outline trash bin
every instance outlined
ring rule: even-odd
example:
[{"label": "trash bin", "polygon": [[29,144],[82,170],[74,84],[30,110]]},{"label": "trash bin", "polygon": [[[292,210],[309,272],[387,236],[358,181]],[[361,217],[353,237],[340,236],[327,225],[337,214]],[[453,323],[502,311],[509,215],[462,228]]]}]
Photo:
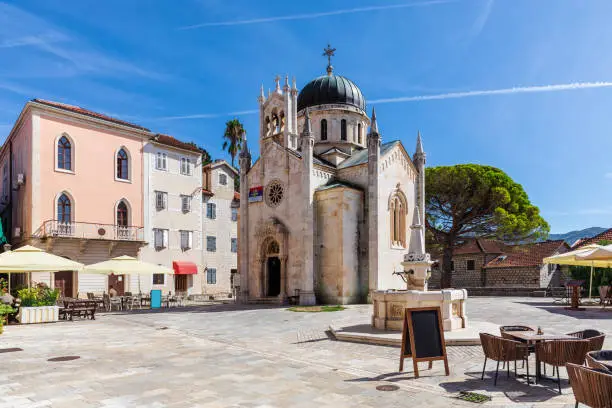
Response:
[{"label": "trash bin", "polygon": [[161,308],[161,302],[162,294],[161,290],[151,290],[150,294],[151,302],[151,308]]}]

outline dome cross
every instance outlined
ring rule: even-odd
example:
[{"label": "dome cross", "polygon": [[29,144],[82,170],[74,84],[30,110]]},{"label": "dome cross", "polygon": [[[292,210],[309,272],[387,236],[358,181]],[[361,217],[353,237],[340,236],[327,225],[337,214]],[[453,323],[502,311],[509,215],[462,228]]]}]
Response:
[{"label": "dome cross", "polygon": [[328,42],[328,46],[324,50],[323,56],[327,56],[328,60],[327,73],[331,76],[333,69],[333,67],[331,63],[331,57],[336,55],[335,54],[336,48],[331,48],[331,46]]}]

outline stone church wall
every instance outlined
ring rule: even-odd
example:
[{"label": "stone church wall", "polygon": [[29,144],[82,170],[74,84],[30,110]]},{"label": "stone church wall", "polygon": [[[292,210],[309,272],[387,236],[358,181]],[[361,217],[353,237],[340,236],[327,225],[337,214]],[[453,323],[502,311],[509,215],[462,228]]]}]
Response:
[{"label": "stone church wall", "polygon": [[[379,211],[378,246],[379,250],[378,289],[406,289],[406,283],[397,275],[392,274],[397,271],[403,271],[402,260],[410,245],[410,229],[416,204],[416,182],[415,177],[416,173],[412,164],[398,145],[381,158],[380,166],[379,195]],[[406,248],[391,248],[391,219],[389,209],[389,200],[399,184],[400,189],[405,196],[408,204],[406,224]]]},{"label": "stone church wall", "polygon": [[316,228],[315,233],[315,289],[319,303],[338,304],[358,303],[364,296],[367,291],[367,282],[360,275],[359,239],[360,235],[359,228],[363,223],[363,192],[349,188],[334,188],[316,192],[315,197]]}]

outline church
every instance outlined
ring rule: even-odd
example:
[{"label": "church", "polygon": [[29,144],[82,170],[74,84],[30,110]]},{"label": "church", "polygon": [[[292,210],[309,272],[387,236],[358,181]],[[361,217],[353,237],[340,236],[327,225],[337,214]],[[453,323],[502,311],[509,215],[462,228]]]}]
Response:
[{"label": "church", "polygon": [[262,85],[259,97],[259,157],[253,164],[246,139],[239,155],[241,201],[240,205],[239,248],[240,298],[246,302],[295,302],[301,305],[365,303],[372,291],[385,289],[407,289],[401,273],[404,256],[424,255],[423,228],[424,224],[425,154],[418,134],[414,155],[409,154],[400,140],[383,141],[373,108],[370,118],[366,112],[366,101],[361,91],[353,81],[334,73],[331,61],[334,49],[327,48],[328,60],[327,73],[311,81],[298,91],[294,78],[291,85],[287,76],[282,87],[280,77],[276,77],[274,90],[265,95]]}]

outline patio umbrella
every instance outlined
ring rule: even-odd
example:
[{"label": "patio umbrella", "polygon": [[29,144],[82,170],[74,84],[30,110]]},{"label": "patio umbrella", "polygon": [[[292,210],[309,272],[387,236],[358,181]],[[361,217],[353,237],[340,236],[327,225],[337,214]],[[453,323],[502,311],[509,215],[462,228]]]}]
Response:
[{"label": "patio umbrella", "polygon": [[52,254],[45,252],[42,249],[27,245],[11,251],[7,251],[0,254],[0,273],[8,273],[9,279],[9,292],[10,290],[10,273],[16,273],[45,272],[53,272],[67,270],[81,270],[84,265],[80,263]]},{"label": "patio umbrella", "polygon": [[612,266],[612,245],[606,246],[597,245],[593,244],[568,252],[545,258],[543,263],[552,264],[583,266],[590,266],[591,268],[590,274],[589,295],[589,299],[591,299],[593,272],[594,267],[608,267]]},{"label": "patio umbrella", "polygon": [[82,273],[112,274],[119,275],[138,275],[139,285],[140,287],[140,274],[174,274],[174,270],[163,266],[141,261],[136,258],[124,255],[109,260],[85,266]]}]

